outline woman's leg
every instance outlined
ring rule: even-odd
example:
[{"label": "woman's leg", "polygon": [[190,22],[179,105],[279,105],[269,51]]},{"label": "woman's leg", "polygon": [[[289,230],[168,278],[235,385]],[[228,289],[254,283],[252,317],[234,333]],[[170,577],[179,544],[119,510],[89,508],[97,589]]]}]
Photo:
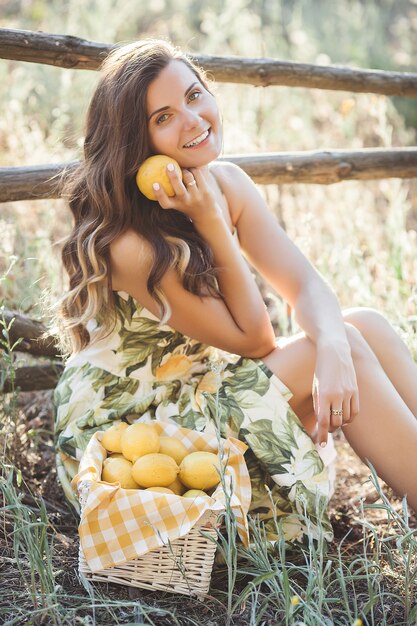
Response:
[{"label": "woman's leg", "polygon": [[383,315],[374,309],[364,308],[351,308],[343,311],[344,319],[359,330],[377,357],[385,372],[404,401],[417,418],[417,365],[413,360],[406,345]]},{"label": "woman's leg", "polygon": [[[413,414],[396,389],[382,367],[373,351],[357,329],[347,322],[346,329],[351,348],[359,389],[360,412],[351,423],[343,427],[344,434],[355,451],[363,460],[368,459],[375,468],[379,476],[391,486],[400,496],[407,495],[410,506],[417,511],[417,421]],[[302,419],[312,414],[312,385],[315,363],[315,345],[303,333],[288,340],[261,360],[287,385],[293,394],[290,404],[298,416]]]}]

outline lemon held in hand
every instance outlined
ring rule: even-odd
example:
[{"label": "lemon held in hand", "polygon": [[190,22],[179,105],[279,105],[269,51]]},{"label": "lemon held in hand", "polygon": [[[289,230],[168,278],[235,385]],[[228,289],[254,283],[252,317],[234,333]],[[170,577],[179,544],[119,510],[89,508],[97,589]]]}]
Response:
[{"label": "lemon held in hand", "polygon": [[170,157],[163,155],[156,155],[146,159],[142,164],[139,169],[136,176],[136,182],[140,191],[150,200],[156,200],[153,188],[153,183],[158,182],[162,187],[168,196],[172,198],[175,194],[166,169],[168,164],[172,163],[180,179],[182,179],[182,172],[180,167],[176,160]]}]

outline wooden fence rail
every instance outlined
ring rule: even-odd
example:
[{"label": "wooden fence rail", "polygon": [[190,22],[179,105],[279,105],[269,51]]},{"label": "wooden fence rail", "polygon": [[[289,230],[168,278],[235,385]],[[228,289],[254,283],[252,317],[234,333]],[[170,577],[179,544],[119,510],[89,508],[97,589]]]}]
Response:
[{"label": "wooden fence rail", "polygon": [[[263,184],[301,183],[330,184],[347,180],[365,180],[387,178],[409,178],[417,176],[417,148],[397,148],[393,149],[364,149],[355,151],[343,150],[334,150],[314,152],[291,152],[245,155],[231,155],[218,160],[228,161],[238,164],[256,183]],[[23,167],[0,168],[0,202],[53,198],[58,198],[61,194],[61,182],[65,174],[73,170],[79,164],[78,160],[68,163]]]},{"label": "wooden fence rail", "polygon": [[8,326],[13,319],[9,333],[11,346],[20,338],[20,341],[14,351],[27,353],[37,357],[48,357],[48,362],[29,366],[18,366],[15,372],[15,379],[13,385],[10,378],[6,378],[0,392],[7,393],[13,391],[13,386],[21,391],[30,391],[51,389],[55,387],[64,367],[60,351],[55,337],[46,335],[46,327],[40,322],[32,319],[25,315],[9,310],[1,310],[0,319]]},{"label": "wooden fence rail", "polygon": [[[219,56],[190,53],[193,59],[214,77],[217,82],[240,83],[264,87],[274,85],[372,93],[412,97],[417,97],[417,73],[409,73],[309,64],[265,58],[244,58],[236,56]],[[0,58],[46,64],[69,69],[82,69],[97,70],[105,57],[116,46],[87,40],[72,36],[13,29],[0,29]]]},{"label": "wooden fence rail", "polygon": [[39,364],[32,366],[22,366],[17,369],[14,382],[12,383],[10,378],[5,381],[3,388],[0,393],[11,393],[15,389],[19,389],[19,391],[33,391],[54,389],[64,369],[63,362]]},{"label": "wooden fence rail", "polygon": [[13,345],[19,338],[21,341],[17,347],[17,351],[29,353],[35,356],[41,356],[55,358],[60,358],[60,351],[55,337],[48,335],[46,326],[41,322],[34,320],[27,316],[21,313],[5,309],[0,312],[0,319],[7,327],[13,319],[9,330],[10,344]]}]

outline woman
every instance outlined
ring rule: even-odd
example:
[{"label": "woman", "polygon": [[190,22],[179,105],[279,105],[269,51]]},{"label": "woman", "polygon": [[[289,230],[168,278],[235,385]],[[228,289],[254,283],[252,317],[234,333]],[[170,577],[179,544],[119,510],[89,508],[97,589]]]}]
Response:
[{"label": "woman", "polygon": [[[202,72],[183,54],[166,42],[149,40],[117,48],[103,63],[101,77],[88,110],[83,162],[69,182],[67,194],[75,225],[63,249],[63,263],[69,275],[70,290],[61,301],[62,320],[72,342],[72,353],[55,394],[58,475],[69,500],[77,507],[69,482],[76,471],[79,458],[93,432],[110,427],[115,420],[172,419],[185,426],[201,430],[219,425],[223,436],[236,435],[249,445],[246,455],[253,486],[252,514],[258,514],[273,537],[272,504],[283,518],[285,536],[302,540],[308,533],[316,537],[321,529],[329,540],[333,536],[326,509],[333,489],[331,445],[325,448],[329,433],[341,427],[356,453],[373,464],[380,476],[417,510],[417,395],[415,388],[417,369],[408,351],[387,321],[377,311],[356,309],[342,313],[334,294],[273,218],[250,178],[236,165],[216,162],[222,147],[222,129],[218,107]],[[303,333],[277,341],[259,290],[242,255],[292,307]],[[174,157],[182,168],[182,178],[166,169],[176,195],[168,197],[160,184],[154,184],[155,201],[147,200],[137,189],[135,177],[140,164],[153,153]]]}]

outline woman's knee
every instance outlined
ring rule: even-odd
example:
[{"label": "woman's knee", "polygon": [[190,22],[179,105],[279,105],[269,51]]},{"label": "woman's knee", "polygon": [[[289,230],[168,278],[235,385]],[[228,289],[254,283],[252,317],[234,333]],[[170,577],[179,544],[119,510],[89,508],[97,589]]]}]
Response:
[{"label": "woman's knee", "polygon": [[377,310],[377,309],[365,307],[357,307],[343,310],[342,314],[345,322],[347,322],[355,327],[360,331],[362,335],[366,337],[367,333],[371,333],[375,331],[376,328],[389,325],[389,323],[382,313]]},{"label": "woman's knee", "polygon": [[350,345],[352,357],[354,362],[363,361],[368,362],[377,360],[375,355],[362,333],[357,326],[345,321],[345,328],[347,337]]}]

